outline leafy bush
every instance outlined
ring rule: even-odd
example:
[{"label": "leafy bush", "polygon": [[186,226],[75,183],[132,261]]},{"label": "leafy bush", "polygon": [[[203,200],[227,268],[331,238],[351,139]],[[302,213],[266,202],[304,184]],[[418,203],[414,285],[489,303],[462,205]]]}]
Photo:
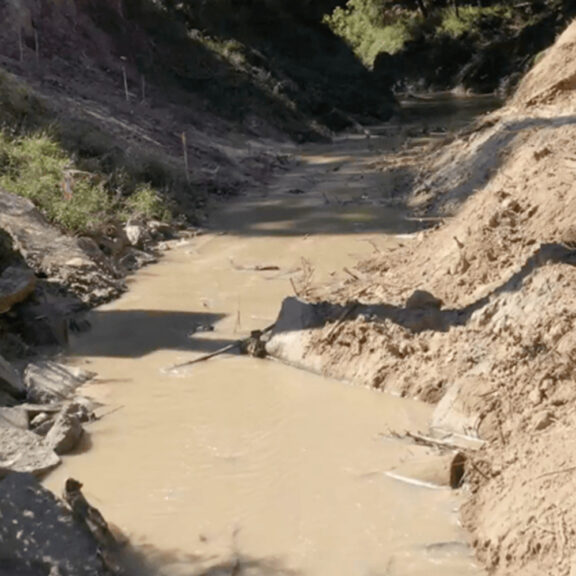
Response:
[{"label": "leafy bush", "polygon": [[467,6],[459,7],[458,14],[454,8],[448,8],[443,11],[439,32],[447,35],[455,39],[462,37],[466,34],[475,35],[481,35],[481,24],[486,24],[490,23],[500,25],[512,21],[513,17],[512,9],[508,6],[502,5],[496,5],[489,7]]},{"label": "leafy bush", "polygon": [[333,31],[347,42],[365,64],[370,67],[380,52],[387,52],[392,54],[401,50],[407,40],[412,37],[412,32],[420,19],[419,14],[403,12],[393,23],[386,18],[386,8],[383,3],[372,0],[349,0],[345,7],[337,7],[333,13],[325,17],[324,21]]},{"label": "leafy bush", "polygon": [[155,190],[147,185],[141,185],[124,203],[123,213],[126,219],[135,216],[141,216],[147,219],[154,219],[168,222],[171,218],[171,214],[165,203]]}]

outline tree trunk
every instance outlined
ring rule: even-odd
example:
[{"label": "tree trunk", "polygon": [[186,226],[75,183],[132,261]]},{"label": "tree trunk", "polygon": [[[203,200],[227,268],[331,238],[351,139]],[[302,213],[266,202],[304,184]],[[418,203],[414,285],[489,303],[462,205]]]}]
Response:
[{"label": "tree trunk", "polygon": [[424,1],[425,0],[416,0],[418,7],[424,18],[427,18],[428,14],[428,10]]}]

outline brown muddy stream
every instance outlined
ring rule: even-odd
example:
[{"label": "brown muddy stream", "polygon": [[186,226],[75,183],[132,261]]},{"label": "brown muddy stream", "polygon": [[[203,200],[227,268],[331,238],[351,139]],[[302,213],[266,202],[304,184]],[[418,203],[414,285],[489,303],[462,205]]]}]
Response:
[{"label": "brown muddy stream", "polygon": [[[344,138],[333,145],[300,148],[302,163],[279,178],[274,185],[215,208],[210,232],[174,247],[160,262],[133,276],[126,296],[91,313],[92,330],[72,341],[70,355],[100,376],[85,392],[119,409],[89,427],[88,449],[69,457],[45,482],[58,493],[67,476],[80,478],[91,501],[157,562],[158,574],[177,576],[207,573],[212,575],[393,576],[471,576],[481,573],[470,557],[458,519],[459,494],[451,491],[407,485],[384,475],[411,455],[410,445],[383,439],[381,432],[426,429],[431,407],[314,375],[271,361],[227,354],[169,375],[164,369],[220,347],[274,321],[283,298],[293,294],[292,284],[302,280],[302,267],[314,270],[314,279],[345,278],[344,269],[376,250],[407,242],[421,225],[381,199],[388,180],[373,164],[390,142],[384,138]],[[279,270],[255,271],[254,265],[275,265]]]}]

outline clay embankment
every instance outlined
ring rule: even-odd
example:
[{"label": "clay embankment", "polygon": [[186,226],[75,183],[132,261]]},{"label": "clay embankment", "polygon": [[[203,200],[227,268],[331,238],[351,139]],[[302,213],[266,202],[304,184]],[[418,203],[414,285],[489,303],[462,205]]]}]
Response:
[{"label": "clay embankment", "polygon": [[574,95],[576,28],[573,24],[524,80],[509,106],[487,118],[428,159],[411,202],[424,214],[440,215],[445,221],[406,240],[403,247],[376,255],[354,271],[357,278],[308,290],[308,299],[341,305],[328,324],[300,332],[286,332],[273,337],[270,349],[285,359],[327,374],[378,387],[390,392],[438,403],[433,426],[444,431],[479,436],[486,444],[472,455],[473,463],[467,474],[470,497],[462,518],[474,535],[477,557],[495,574],[569,575],[576,569],[574,478],[576,462],[573,456],[576,338],[573,327],[576,316],[576,280],[574,171],[576,167],[576,120]]}]

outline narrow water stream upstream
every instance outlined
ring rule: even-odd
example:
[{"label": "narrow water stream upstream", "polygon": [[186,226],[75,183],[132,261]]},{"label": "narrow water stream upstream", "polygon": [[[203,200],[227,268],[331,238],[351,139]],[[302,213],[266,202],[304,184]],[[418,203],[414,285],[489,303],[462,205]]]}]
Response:
[{"label": "narrow water stream upstream", "polygon": [[[159,563],[159,574],[175,576],[209,573],[213,575],[394,576],[471,576],[481,573],[470,558],[458,520],[459,496],[449,490],[434,490],[403,484],[384,475],[410,455],[410,445],[383,440],[381,432],[426,429],[431,407],[310,374],[270,361],[228,354],[169,375],[164,368],[214,350],[274,321],[283,298],[294,293],[292,286],[313,270],[315,280],[326,279],[374,251],[403,242],[422,225],[381,201],[384,176],[372,166],[386,144],[383,139],[348,138],[331,145],[302,148],[302,163],[271,186],[217,207],[210,232],[173,248],[160,262],[139,272],[130,282],[130,291],[121,299],[91,312],[92,330],[71,342],[70,357],[100,375],[85,391],[118,411],[91,425],[83,451],[68,457],[45,483],[59,493],[66,477],[80,478],[91,501]],[[254,270],[255,266],[275,266],[278,270]]]}]

